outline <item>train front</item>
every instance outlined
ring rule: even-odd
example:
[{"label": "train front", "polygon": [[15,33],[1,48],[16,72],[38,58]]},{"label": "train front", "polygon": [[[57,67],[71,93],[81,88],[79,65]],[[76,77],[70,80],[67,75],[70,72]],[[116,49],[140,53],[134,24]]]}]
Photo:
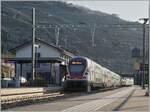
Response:
[{"label": "train front", "polygon": [[75,57],[77,58],[72,58],[69,62],[67,67],[68,71],[68,73],[66,77],[66,88],[69,90],[81,90],[86,89],[87,85],[87,76],[86,72],[87,64],[87,60],[85,58],[79,57]]}]

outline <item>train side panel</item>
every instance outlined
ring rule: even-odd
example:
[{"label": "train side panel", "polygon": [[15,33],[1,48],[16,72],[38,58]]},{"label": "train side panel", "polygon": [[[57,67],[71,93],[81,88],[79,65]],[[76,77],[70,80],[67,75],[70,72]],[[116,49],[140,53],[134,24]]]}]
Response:
[{"label": "train side panel", "polygon": [[99,66],[98,64],[91,60],[87,59],[88,61],[88,72],[89,70],[88,79],[88,83],[90,83],[93,87],[96,86],[103,87],[104,83],[104,82],[103,67]]}]

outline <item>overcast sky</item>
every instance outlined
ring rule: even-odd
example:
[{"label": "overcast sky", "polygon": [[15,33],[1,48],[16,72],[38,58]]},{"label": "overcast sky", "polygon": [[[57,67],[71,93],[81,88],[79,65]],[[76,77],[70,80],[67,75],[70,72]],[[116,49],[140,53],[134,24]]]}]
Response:
[{"label": "overcast sky", "polygon": [[131,21],[137,21],[139,18],[144,17],[148,17],[149,3],[148,1],[68,1],[66,2],[72,3],[78,5],[84,6],[89,8],[93,10],[97,10],[111,14],[117,14],[120,18]]}]

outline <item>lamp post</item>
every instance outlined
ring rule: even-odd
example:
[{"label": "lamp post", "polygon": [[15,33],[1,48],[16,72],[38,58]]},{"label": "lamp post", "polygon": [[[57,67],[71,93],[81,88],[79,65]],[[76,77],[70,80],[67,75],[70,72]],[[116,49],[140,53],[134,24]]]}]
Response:
[{"label": "lamp post", "polygon": [[139,20],[142,22],[143,26],[143,51],[142,64],[143,62],[142,67],[142,88],[145,89],[144,80],[145,82],[145,31],[146,23],[148,22],[148,18],[140,18]]}]

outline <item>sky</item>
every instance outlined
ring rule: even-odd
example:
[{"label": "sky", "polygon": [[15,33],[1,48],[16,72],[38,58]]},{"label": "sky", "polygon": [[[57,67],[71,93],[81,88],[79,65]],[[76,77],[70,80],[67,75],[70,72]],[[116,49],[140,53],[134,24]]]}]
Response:
[{"label": "sky", "polygon": [[116,14],[121,18],[125,20],[132,21],[138,21],[139,18],[148,17],[149,17],[148,12],[149,14],[149,2],[147,1],[138,1],[140,0],[136,1],[89,1],[91,0],[87,1],[85,0],[83,1],[70,1],[70,0],[66,2],[71,3],[78,5],[87,7],[93,10],[95,10],[111,14]]}]

